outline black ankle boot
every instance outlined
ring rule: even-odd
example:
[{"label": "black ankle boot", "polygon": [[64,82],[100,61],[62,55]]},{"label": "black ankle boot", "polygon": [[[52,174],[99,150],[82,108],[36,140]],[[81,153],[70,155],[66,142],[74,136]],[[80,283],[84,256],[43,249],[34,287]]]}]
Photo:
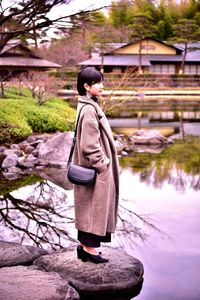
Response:
[{"label": "black ankle boot", "polygon": [[104,263],[109,261],[108,259],[103,257],[100,255],[94,255],[87,252],[82,248],[84,247],[78,246],[77,249],[77,255],[80,260],[81,258],[83,262],[89,261],[97,264],[100,263]]},{"label": "black ankle boot", "polygon": [[77,258],[80,259],[82,258],[82,253],[83,247],[80,245],[78,245],[77,248]]},{"label": "black ankle boot", "polygon": [[[83,254],[82,256],[83,246],[79,245],[77,247],[77,257],[78,259],[82,259],[82,258]],[[99,252],[99,255],[103,254],[101,253],[103,252]]]}]

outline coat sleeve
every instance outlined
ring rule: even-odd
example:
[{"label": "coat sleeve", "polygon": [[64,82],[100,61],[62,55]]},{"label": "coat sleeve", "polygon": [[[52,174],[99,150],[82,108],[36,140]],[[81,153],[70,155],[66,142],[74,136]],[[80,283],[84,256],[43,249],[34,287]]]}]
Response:
[{"label": "coat sleeve", "polygon": [[95,110],[92,108],[93,109],[85,110],[82,118],[81,127],[80,147],[81,149],[82,155],[86,157],[89,161],[92,167],[94,167],[98,172],[102,172],[110,162],[109,158],[104,153],[100,143],[100,135],[99,122],[98,117]]}]

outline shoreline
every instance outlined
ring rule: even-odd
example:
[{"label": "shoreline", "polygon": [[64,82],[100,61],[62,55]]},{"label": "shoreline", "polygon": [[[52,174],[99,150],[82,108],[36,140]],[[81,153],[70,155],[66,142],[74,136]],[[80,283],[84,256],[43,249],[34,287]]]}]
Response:
[{"label": "shoreline", "polygon": [[[104,90],[102,95],[103,97],[107,97],[111,98],[108,100],[114,100],[123,101],[131,99],[132,100],[146,100],[148,101],[153,100],[155,101],[168,100],[175,101],[173,100],[179,101],[178,99],[185,101],[199,101],[200,103],[200,89],[198,88],[192,88],[182,89],[184,88],[169,89],[139,88],[136,90]],[[65,100],[69,99],[70,100],[75,98],[79,95],[78,94],[76,90],[71,90],[63,89],[58,91],[58,97],[59,97]]]}]

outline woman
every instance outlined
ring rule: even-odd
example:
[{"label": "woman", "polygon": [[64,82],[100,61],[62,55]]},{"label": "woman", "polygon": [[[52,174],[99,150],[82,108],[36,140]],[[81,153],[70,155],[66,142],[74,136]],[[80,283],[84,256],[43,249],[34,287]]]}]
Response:
[{"label": "woman", "polygon": [[85,166],[97,169],[97,175],[95,184],[91,186],[74,186],[75,212],[75,226],[78,230],[78,236],[79,244],[77,248],[77,256],[84,261],[90,261],[94,263],[103,263],[108,262],[108,259],[101,256],[101,252],[97,252],[96,248],[100,247],[101,242],[111,242],[111,235],[115,230],[117,220],[118,206],[119,183],[118,159],[111,129],[105,115],[100,107],[98,103],[98,97],[101,96],[103,89],[103,76],[99,71],[92,67],[86,67],[79,72],[77,82],[77,89],[80,96],[78,99],[77,116],[81,110],[78,126],[75,151],[73,159],[75,163]]}]

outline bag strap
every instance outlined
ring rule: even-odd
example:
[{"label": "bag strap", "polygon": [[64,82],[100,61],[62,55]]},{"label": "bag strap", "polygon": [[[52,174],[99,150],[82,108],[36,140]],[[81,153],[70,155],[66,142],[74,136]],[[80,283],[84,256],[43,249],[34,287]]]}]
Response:
[{"label": "bag strap", "polygon": [[88,104],[83,105],[80,110],[79,113],[76,123],[75,131],[74,132],[74,136],[72,141],[72,145],[70,151],[68,159],[68,160],[67,166],[68,168],[71,163],[74,150],[76,142],[77,131],[78,127],[78,123],[80,118],[81,112],[84,106],[88,105],[92,105],[93,107],[93,105],[88,103]]}]

